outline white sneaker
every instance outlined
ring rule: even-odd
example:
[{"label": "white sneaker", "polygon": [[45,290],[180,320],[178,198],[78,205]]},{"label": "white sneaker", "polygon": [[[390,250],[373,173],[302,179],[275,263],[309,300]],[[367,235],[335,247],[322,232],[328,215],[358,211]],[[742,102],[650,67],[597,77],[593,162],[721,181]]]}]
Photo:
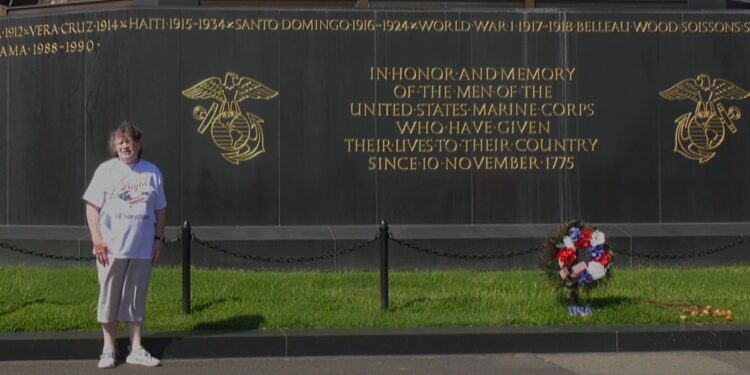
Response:
[{"label": "white sneaker", "polygon": [[126,363],[131,364],[144,366],[149,367],[154,367],[160,365],[160,360],[151,356],[145,349],[141,347],[137,350],[129,354],[126,359]]},{"label": "white sneaker", "polygon": [[114,353],[113,350],[109,349],[104,349],[100,357],[100,359],[98,364],[98,368],[102,369],[113,368],[115,365]]}]

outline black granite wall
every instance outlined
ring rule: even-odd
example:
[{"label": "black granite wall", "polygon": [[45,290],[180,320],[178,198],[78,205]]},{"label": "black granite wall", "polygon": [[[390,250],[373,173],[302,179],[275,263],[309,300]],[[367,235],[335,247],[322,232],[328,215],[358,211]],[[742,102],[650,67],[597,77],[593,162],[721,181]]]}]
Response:
[{"label": "black granite wall", "polygon": [[[555,223],[578,217],[590,222],[633,223],[688,222],[742,222],[750,220],[750,130],[750,103],[744,90],[750,89],[750,13],[659,13],[402,11],[135,9],[0,19],[0,165],[0,225],[84,225],[82,194],[96,167],[107,158],[106,133],[124,119],[132,120],[145,131],[145,157],[160,166],[166,178],[170,226],[188,219],[197,226],[370,225],[385,219],[394,224],[478,224]],[[276,96],[261,98],[260,91],[216,84],[194,100],[182,92],[213,76],[222,84],[230,72],[262,84]],[[195,108],[228,105],[236,95],[250,96],[238,102],[239,114],[220,109],[201,135]],[[659,94],[685,79],[694,79],[679,90],[687,99],[670,101]],[[678,144],[713,156],[703,163],[673,151]],[[686,139],[676,142],[677,119],[686,113],[698,119],[684,124]],[[266,151],[239,161],[221,155],[242,153],[256,146]],[[417,122],[429,125],[410,134],[402,129]],[[698,88],[701,73],[708,76],[706,89]],[[534,151],[534,147],[552,144],[560,149]],[[731,123],[721,123],[721,116],[732,116]],[[261,129],[264,141],[252,141]]]}]

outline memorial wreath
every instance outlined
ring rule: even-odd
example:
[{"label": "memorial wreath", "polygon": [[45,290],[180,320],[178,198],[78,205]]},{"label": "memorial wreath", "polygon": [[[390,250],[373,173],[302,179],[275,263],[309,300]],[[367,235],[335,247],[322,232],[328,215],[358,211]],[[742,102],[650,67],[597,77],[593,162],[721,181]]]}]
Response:
[{"label": "memorial wreath", "polygon": [[543,260],[543,265],[550,279],[557,288],[566,290],[572,300],[577,301],[580,291],[588,291],[606,282],[610,278],[613,259],[613,254],[603,232],[586,224],[579,220],[575,220],[565,225],[555,234],[546,240],[546,254]]}]

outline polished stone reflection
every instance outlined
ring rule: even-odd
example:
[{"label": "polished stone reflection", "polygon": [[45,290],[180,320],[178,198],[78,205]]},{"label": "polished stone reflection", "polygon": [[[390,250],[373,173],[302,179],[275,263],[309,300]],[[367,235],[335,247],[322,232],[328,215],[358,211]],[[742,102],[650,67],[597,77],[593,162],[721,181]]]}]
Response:
[{"label": "polished stone reflection", "polygon": [[108,131],[125,118],[138,124],[145,132],[144,157],[162,168],[166,182],[170,226],[189,220],[196,226],[263,226],[374,225],[383,220],[402,225],[460,225],[557,223],[578,217],[592,223],[739,222],[750,220],[749,136],[750,102],[740,90],[750,89],[742,62],[750,57],[746,41],[750,16],[740,13],[613,13],[607,12],[264,10],[136,8],[132,9],[0,19],[6,49],[0,49],[0,73],[8,77],[0,86],[0,183],[8,189],[0,198],[0,223],[16,225],[83,225],[80,197],[96,166],[109,157],[105,146]]}]

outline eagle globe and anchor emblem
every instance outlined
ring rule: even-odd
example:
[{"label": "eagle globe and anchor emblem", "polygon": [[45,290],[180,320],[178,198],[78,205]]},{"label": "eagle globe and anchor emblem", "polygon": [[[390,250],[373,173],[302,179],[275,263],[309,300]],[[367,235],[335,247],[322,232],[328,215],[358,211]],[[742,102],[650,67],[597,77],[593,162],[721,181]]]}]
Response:
[{"label": "eagle globe and anchor emblem", "polygon": [[706,163],[714,157],[719,146],[724,142],[727,128],[734,135],[738,130],[734,122],[742,117],[739,107],[731,106],[728,110],[719,100],[737,100],[744,99],[750,96],[749,92],[726,80],[720,78],[712,79],[706,74],[700,74],[694,79],[684,79],[666,90],[660,92],[660,96],[669,100],[679,100],[690,99],[696,103],[695,112],[682,114],[676,119],[675,142],[674,151],[689,159],[698,161],[700,165]]},{"label": "eagle globe and anchor emblem", "polygon": [[198,133],[203,134],[209,127],[211,136],[217,147],[224,151],[220,154],[232,164],[237,165],[241,162],[250,160],[265,152],[264,138],[262,129],[263,119],[252,113],[242,111],[239,104],[246,99],[267,100],[277,97],[278,92],[249,77],[240,77],[237,73],[227,72],[223,80],[218,77],[211,77],[203,80],[182,92],[187,98],[198,100],[212,98],[213,102],[208,110],[201,106],[196,106],[193,111],[193,117],[201,122],[198,127]]}]

